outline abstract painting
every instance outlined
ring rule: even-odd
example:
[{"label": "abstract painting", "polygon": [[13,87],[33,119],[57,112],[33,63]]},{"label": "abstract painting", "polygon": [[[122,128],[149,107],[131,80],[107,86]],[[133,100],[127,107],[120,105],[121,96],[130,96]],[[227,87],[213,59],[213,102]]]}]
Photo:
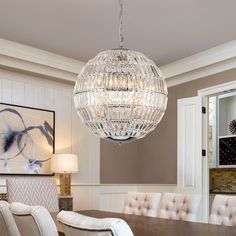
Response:
[{"label": "abstract painting", "polygon": [[50,174],[50,161],[51,157],[54,152],[55,134],[55,112],[53,111],[34,108],[15,105],[10,104],[0,103],[0,174]]}]

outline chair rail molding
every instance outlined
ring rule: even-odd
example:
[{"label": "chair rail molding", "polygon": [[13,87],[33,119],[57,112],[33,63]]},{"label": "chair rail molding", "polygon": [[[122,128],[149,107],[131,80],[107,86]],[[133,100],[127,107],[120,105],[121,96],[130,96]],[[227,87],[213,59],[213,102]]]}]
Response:
[{"label": "chair rail molding", "polygon": [[[127,192],[157,192],[161,193],[170,192],[177,192],[177,186],[173,184],[166,185],[162,184],[150,184],[152,185],[146,184],[108,184],[86,183],[73,183],[72,186],[73,204],[75,210],[83,210],[94,209],[108,211],[118,212],[122,212],[124,202],[124,198]],[[5,180],[0,178],[0,193],[6,194]]]}]

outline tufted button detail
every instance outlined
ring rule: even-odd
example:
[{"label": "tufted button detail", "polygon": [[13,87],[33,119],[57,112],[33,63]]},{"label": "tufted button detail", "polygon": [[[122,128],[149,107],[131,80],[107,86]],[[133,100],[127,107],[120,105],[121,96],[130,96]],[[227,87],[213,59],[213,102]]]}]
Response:
[{"label": "tufted button detail", "polygon": [[165,193],[163,196],[160,211],[160,218],[190,221],[195,221],[197,220],[198,212],[200,208],[201,196],[199,195],[182,194],[176,193]]},{"label": "tufted button detail", "polygon": [[139,193],[131,192],[127,194],[125,198],[125,202],[123,210],[123,213],[129,214],[142,215],[148,216],[157,217],[157,216],[161,194],[159,193]]},{"label": "tufted button detail", "polygon": [[236,197],[234,196],[228,196],[220,195],[216,195],[212,205],[211,215],[210,216],[209,223],[214,224],[230,226],[236,226],[236,214],[234,213],[234,209],[236,209]]}]

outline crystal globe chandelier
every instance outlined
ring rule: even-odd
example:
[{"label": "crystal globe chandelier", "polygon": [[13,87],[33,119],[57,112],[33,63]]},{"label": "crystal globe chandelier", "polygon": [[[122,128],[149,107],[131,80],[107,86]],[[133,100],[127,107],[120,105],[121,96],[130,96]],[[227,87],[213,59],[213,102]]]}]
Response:
[{"label": "crystal globe chandelier", "polygon": [[123,48],[122,20],[123,12],[123,7],[122,0],[119,0],[120,8],[119,37],[121,46],[117,49],[109,50],[101,52],[87,63],[81,71],[77,79],[74,90],[74,97],[75,107],[80,118],[85,125],[95,134],[102,138],[121,143],[130,141],[142,138],[155,129],[157,125],[161,120],[165,112],[167,104],[167,86],[164,78],[160,70],[154,62],[141,53],[131,50]]}]

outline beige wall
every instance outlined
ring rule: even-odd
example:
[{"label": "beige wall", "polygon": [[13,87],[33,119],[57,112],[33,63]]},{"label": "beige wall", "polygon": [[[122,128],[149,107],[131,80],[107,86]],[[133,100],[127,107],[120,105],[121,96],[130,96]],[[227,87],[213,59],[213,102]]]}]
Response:
[{"label": "beige wall", "polygon": [[100,165],[100,182],[108,184],[113,183],[138,183],[138,143],[136,142],[121,145],[117,144],[111,143],[105,140],[101,140],[101,151],[100,158],[101,156]]},{"label": "beige wall", "polygon": [[169,98],[167,111],[163,119],[154,132],[153,132],[145,138],[137,142],[125,145],[120,147],[105,141],[101,141],[101,183],[129,183],[152,184],[176,184],[177,180],[177,99],[187,97],[196,96],[199,89],[208,87],[234,80],[236,80],[236,69],[210,76],[169,88]]}]

